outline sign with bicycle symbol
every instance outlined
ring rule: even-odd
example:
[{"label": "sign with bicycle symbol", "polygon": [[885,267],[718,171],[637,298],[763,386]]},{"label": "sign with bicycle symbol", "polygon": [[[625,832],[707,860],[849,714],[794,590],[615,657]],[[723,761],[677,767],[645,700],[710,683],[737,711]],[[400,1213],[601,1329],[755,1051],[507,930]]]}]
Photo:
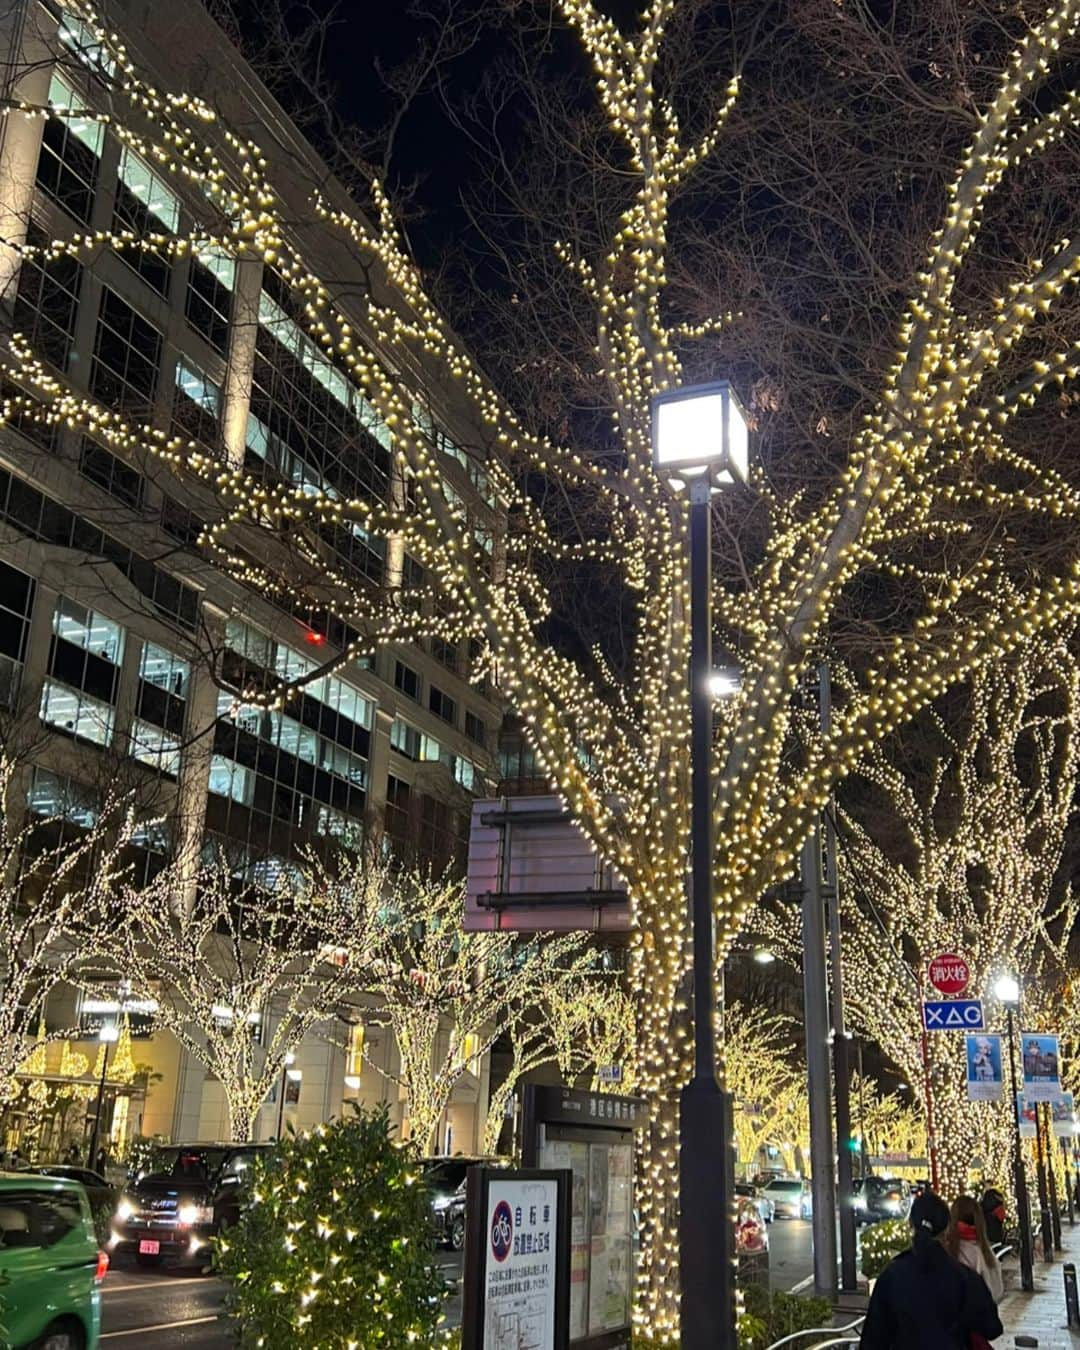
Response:
[{"label": "sign with bicycle symbol", "polygon": [[476,1168],[469,1169],[466,1194],[466,1241],[462,1333],[462,1350],[566,1350],[568,1336],[570,1173],[560,1170]]}]

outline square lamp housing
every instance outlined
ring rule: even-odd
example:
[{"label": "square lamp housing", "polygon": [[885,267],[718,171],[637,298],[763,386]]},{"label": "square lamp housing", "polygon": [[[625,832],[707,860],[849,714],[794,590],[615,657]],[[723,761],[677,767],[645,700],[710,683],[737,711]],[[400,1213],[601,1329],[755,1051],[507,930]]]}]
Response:
[{"label": "square lamp housing", "polygon": [[712,485],[719,489],[747,479],[749,464],[749,431],[744,409],[728,381],[719,381],[675,388],[656,395],[652,401],[652,443],[654,468],[675,490],[681,490],[690,480],[707,475]]}]

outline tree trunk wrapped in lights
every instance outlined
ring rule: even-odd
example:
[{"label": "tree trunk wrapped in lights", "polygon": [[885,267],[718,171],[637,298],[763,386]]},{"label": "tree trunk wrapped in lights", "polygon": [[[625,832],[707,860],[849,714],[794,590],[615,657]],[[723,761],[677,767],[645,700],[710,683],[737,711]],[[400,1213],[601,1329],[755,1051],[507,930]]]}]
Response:
[{"label": "tree trunk wrapped in lights", "polygon": [[125,853],[136,832],[136,818],[123,798],[107,796],[101,806],[64,802],[59,817],[29,814],[20,798],[26,789],[19,759],[0,754],[0,1070],[0,1100],[16,1096],[15,1072],[22,1066],[35,1030],[38,1037],[31,1055],[38,1068],[25,1071],[44,1074],[47,1042],[64,1039],[72,1030],[59,1028],[47,1031],[43,1014],[50,995],[57,986],[92,966],[108,941],[128,935],[121,898],[130,868]]},{"label": "tree trunk wrapped in lights", "polygon": [[321,883],[325,875],[314,865],[308,874],[294,868],[272,888],[251,887],[233,875],[224,856],[198,873],[194,906],[177,904],[177,892],[186,890],[191,879],[185,869],[166,870],[145,889],[129,893],[124,911],[134,941],[121,936],[101,946],[117,976],[127,981],[134,997],[154,1001],[154,1026],[168,1031],[220,1083],[228,1113],[229,1139],[251,1140],[257,1115],[273,1089],[279,1089],[288,1056],[317,1025],[335,1016],[344,998],[364,988],[373,946],[370,906]]},{"label": "tree trunk wrapped in lights", "polygon": [[[668,286],[672,204],[720,154],[740,83],[685,109],[679,69],[664,64],[670,29],[698,6],[651,0],[630,34],[585,0],[559,0],[557,8],[589,59],[624,197],[609,237],[559,248],[591,319],[594,370],[609,415],[594,436],[557,442],[532,429],[531,409],[513,407],[457,339],[426,290],[380,183],[373,186],[373,222],[332,191],[314,196],[317,213],[376,280],[339,290],[307,269],[265,150],[228,131],[201,98],[150,88],[117,45],[111,132],[194,190],[189,232],[140,240],[106,230],[25,250],[51,257],[151,248],[172,259],[210,248],[275,267],[311,340],[303,354],[352,386],[363,414],[391,437],[399,489],[386,501],[352,496],[313,483],[261,482],[241,470],[242,444],[223,462],[190,441],[124,419],[74,392],[17,337],[4,373],[23,392],[6,398],[7,417],[45,419],[88,431],[119,454],[143,454],[205,479],[220,504],[201,541],[218,563],[268,596],[333,609],[360,634],[342,659],[433,636],[478,644],[474,674],[490,671],[523,721],[539,763],[594,845],[626,878],[632,914],[630,985],[638,992],[639,1085],[654,1107],[640,1153],[642,1234],[636,1323],[670,1342],[677,1334],[677,1095],[689,1072],[685,867],[689,830],[687,507],[670,497],[650,466],[650,396],[681,381],[697,343],[723,332],[728,315],[681,323]],[[980,113],[898,327],[894,362],[875,374],[846,457],[823,489],[808,494],[782,475],[754,480],[769,539],[738,538],[746,504],[716,508],[733,546],[714,600],[719,627],[742,667],[741,690],[716,715],[717,944],[722,954],[765,888],[792,872],[802,840],[836,783],[876,743],[965,675],[1080,605],[1076,542],[1063,542],[1049,569],[1030,566],[1027,545],[1049,523],[1064,536],[1080,511],[1080,495],[1066,479],[1025,452],[1024,416],[1077,373],[1071,333],[1045,319],[1080,266],[1080,233],[1004,264],[988,244],[1000,285],[972,299],[961,283],[979,255],[980,229],[1003,184],[1036,168],[1074,125],[1079,102],[1056,73],[1058,48],[1075,36],[1080,0],[1060,0],[1021,40]],[[478,521],[463,506],[424,406],[426,390],[442,381],[474,432],[466,457],[497,501],[506,529],[493,566],[483,542],[497,518]],[[363,584],[327,550],[329,532],[358,529],[393,540],[426,570],[423,587]],[[560,642],[567,573],[601,577],[627,622],[611,648]],[[837,706],[827,735],[802,726],[793,695],[836,631],[838,615],[861,655],[836,674]],[[881,620],[870,600],[899,583],[905,599]],[[291,690],[261,695],[280,708]]]},{"label": "tree trunk wrapped in lights", "polygon": [[[986,668],[973,679],[965,708],[954,707],[949,721],[932,711],[912,727],[894,756],[878,750],[859,766],[852,781],[867,785],[857,812],[840,813],[840,854],[845,992],[853,1025],[878,1043],[903,1072],[926,1116],[928,1091],[921,1049],[921,999],[936,996],[926,980],[929,962],[940,953],[961,953],[970,967],[969,995],[982,998],[990,1032],[1005,1033],[1006,1016],[992,996],[994,978],[1007,971],[1026,979],[1025,1026],[1043,1025],[1048,1015],[1043,982],[1055,984],[1066,964],[1068,940],[1079,909],[1077,899],[1059,875],[1080,767],[1080,671],[1067,638],[1035,640],[1011,662]],[[933,1132],[941,1191],[950,1198],[964,1188],[975,1158],[981,1158],[983,1174],[1004,1186],[1011,1149],[1013,1108],[1007,1084],[1000,1103],[972,1102],[967,1099],[964,1033],[940,1032],[928,1035]],[[801,945],[797,916],[772,910],[760,923],[794,955]]]}]

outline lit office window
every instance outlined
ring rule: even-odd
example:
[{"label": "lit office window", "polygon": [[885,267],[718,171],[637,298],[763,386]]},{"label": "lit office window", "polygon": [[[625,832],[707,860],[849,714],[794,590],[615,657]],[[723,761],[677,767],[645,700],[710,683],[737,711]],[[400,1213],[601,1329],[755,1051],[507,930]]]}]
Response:
[{"label": "lit office window", "polygon": [[53,71],[48,94],[48,103],[54,114],[48,118],[44,128],[36,176],[37,184],[74,218],[83,222],[89,221],[93,204],[104,134],[103,125],[95,119],[66,115],[73,109],[84,110],[86,101],[58,71]]}]

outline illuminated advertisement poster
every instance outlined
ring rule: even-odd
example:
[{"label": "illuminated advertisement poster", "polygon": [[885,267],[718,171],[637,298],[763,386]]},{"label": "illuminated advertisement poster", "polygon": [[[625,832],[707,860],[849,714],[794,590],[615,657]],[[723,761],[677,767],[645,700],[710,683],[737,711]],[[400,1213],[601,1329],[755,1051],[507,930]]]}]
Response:
[{"label": "illuminated advertisement poster", "polygon": [[1051,1101],[1061,1096],[1059,1042],[1057,1036],[1040,1033],[1024,1032],[1021,1037],[1024,1097],[1029,1102],[1042,1102]]}]

